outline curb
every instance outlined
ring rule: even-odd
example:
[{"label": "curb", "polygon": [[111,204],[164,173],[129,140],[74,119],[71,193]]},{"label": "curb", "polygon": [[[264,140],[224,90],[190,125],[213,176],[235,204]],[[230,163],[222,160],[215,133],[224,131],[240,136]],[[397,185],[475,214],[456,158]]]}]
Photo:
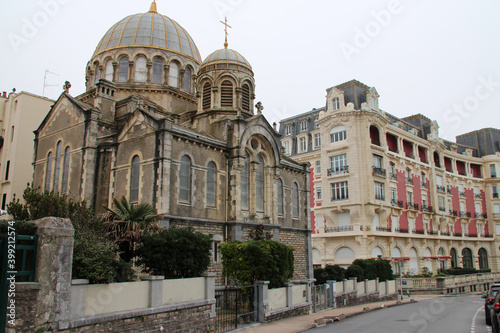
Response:
[{"label": "curb", "polygon": [[365,306],[361,311],[353,312],[347,315],[343,313],[337,316],[327,316],[320,318],[316,319],[313,324],[304,331],[314,328],[326,326],[326,325],[341,321],[348,318],[361,314],[377,310],[383,309],[400,305],[408,304],[417,302],[414,298],[407,301],[403,301],[399,300],[394,303],[390,304],[383,304],[378,307],[372,308]]}]

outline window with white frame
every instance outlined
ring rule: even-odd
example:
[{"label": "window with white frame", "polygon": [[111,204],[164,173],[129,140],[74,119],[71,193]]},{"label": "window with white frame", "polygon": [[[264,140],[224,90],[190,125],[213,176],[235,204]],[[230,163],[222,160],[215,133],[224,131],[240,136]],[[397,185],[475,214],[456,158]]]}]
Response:
[{"label": "window with white frame", "polygon": [[283,183],[281,179],[278,179],[277,190],[277,194],[278,214],[279,216],[283,216],[284,212],[283,192]]},{"label": "window with white frame", "polygon": [[465,213],[465,204],[464,202],[460,202],[460,211],[461,213]]},{"label": "window with white frame", "polygon": [[290,150],[291,144],[290,146],[290,141],[285,141],[283,144],[284,150],[285,155],[290,155],[291,153],[291,148]]},{"label": "window with white frame", "polygon": [[334,110],[339,110],[340,108],[340,99],[337,97],[332,100],[333,111]]},{"label": "window with white frame", "polygon": [[397,189],[395,187],[391,187],[391,203],[396,204],[397,202]]},{"label": "window with white frame", "polygon": [[490,174],[492,178],[495,178],[496,176],[496,171],[495,166],[496,165],[492,164],[490,166]]},{"label": "window with white frame", "polygon": [[382,157],[377,155],[373,155],[373,167],[379,169],[381,169],[383,166],[383,159]]},{"label": "window with white frame", "polygon": [[300,152],[305,152],[307,149],[307,141],[305,137],[301,137],[299,140],[299,146]]},{"label": "window with white frame", "polygon": [[475,208],[476,214],[480,215],[482,214],[481,205],[480,203],[475,203]]},{"label": "window with white frame", "polygon": [[375,182],[374,184],[375,194],[375,199],[378,200],[385,200],[384,195],[385,197],[384,190],[384,183],[379,182]]},{"label": "window with white frame", "polygon": [[413,192],[409,191],[407,193],[407,198],[408,200],[407,199],[408,204],[413,205]]},{"label": "window with white frame", "polygon": [[459,192],[463,192],[464,190],[464,185],[463,184],[459,184]]},{"label": "window with white frame", "polygon": [[478,224],[477,226],[478,234],[482,236],[484,236],[484,225],[482,224]]},{"label": "window with white frame", "polygon": [[427,208],[427,196],[426,194],[422,194],[422,206],[424,209]]},{"label": "window with white frame", "polygon": [[318,129],[319,127],[319,122],[318,124],[319,117],[316,117],[315,120],[315,128]]},{"label": "window with white frame", "polygon": [[337,126],[330,131],[330,135],[331,143],[333,143],[346,140],[347,138],[346,132],[346,128],[343,126]]},{"label": "window with white frame", "polygon": [[496,215],[500,214],[500,204],[494,204],[493,209],[494,214]]},{"label": "window with white frame", "polygon": [[429,221],[428,219],[424,219],[424,230],[428,232],[429,232]]},{"label": "window with white frame", "polygon": [[318,133],[314,135],[315,144],[315,148],[319,148],[321,145],[321,135]]},{"label": "window with white frame", "polygon": [[307,131],[308,127],[308,120],[302,120],[300,123],[300,130],[301,132],[306,131]]},{"label": "window with white frame", "polygon": [[445,203],[445,198],[441,196],[439,196],[438,199],[438,203],[439,209],[440,211],[444,211],[446,210]]},{"label": "window with white frame", "polygon": [[479,195],[480,193],[479,188],[480,187],[476,186],[474,188],[474,193],[475,195]]},{"label": "window with white frame", "polygon": [[318,200],[322,200],[322,189],[320,186],[316,188],[316,199]]},{"label": "window with white frame", "polygon": [[291,135],[292,131],[292,127],[291,125],[287,125],[285,128],[285,132],[286,136],[287,136]]},{"label": "window with white frame", "polygon": [[448,201],[448,208],[451,213],[452,210],[452,202],[450,198]]},{"label": "window with white frame", "polygon": [[316,175],[320,175],[321,173],[321,161],[316,161],[316,166],[315,171]]},{"label": "window with white frame", "polygon": [[331,201],[346,200],[348,199],[348,183],[349,182],[345,181],[344,182],[334,183],[331,184]]},{"label": "window with white frame", "polygon": [[347,168],[347,159],[346,154],[341,154],[343,155],[339,155],[331,157],[330,158],[331,166],[330,164],[331,172],[332,173],[336,173],[345,171]]}]

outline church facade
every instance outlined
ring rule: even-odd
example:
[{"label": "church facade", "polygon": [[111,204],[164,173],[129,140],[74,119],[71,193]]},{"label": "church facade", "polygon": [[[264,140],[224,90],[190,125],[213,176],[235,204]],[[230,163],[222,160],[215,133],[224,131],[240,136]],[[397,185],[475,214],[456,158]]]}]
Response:
[{"label": "church facade", "polygon": [[295,279],[312,279],[311,234],[309,216],[309,168],[307,164],[295,162],[281,153],[280,134],[265,120],[260,102],[255,110],[255,82],[251,65],[241,54],[228,48],[227,41],[223,48],[212,53],[203,61],[192,38],[178,23],[158,13],[154,2],[149,12],[129,16],[118,22],[104,35],[86,69],[86,92],[76,97],[69,95],[69,84],[35,133],[34,185],[44,189],[59,192],[78,200],[85,200],[100,212],[111,206],[114,198],[126,197],[131,203],[150,203],[162,216],[162,226],[192,226],[199,231],[213,235],[213,261],[210,270],[217,273],[217,284],[223,284],[219,247],[220,243],[232,240],[246,241],[260,224],[267,236],[295,248]]}]

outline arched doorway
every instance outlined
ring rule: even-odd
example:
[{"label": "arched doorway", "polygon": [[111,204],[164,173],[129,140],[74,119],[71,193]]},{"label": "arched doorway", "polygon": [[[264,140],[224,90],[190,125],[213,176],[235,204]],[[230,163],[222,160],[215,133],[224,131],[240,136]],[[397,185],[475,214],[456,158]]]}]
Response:
[{"label": "arched doorway", "polygon": [[472,251],[468,248],[464,248],[462,251],[462,260],[463,268],[473,268],[472,253]]},{"label": "arched doorway", "polygon": [[410,275],[415,275],[419,274],[418,269],[418,257],[416,249],[413,247],[412,247],[409,252],[410,262],[410,272],[409,270]]},{"label": "arched doorway", "polygon": [[488,260],[488,256],[487,252],[484,248],[480,248],[478,252],[479,262],[479,269],[488,269],[489,267]]},{"label": "arched doorway", "polygon": [[451,267],[453,268],[458,267],[457,256],[457,254],[456,249],[452,248],[450,251],[451,261]]}]

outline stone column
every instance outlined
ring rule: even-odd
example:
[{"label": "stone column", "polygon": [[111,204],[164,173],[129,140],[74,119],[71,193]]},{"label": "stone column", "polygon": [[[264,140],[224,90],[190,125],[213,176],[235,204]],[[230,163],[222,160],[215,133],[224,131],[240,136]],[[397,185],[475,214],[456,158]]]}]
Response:
[{"label": "stone column", "polygon": [[74,229],[69,219],[49,217],[34,221],[37,226],[38,244],[37,259],[36,280],[41,286],[38,299],[36,327],[47,326],[52,326],[55,330],[57,322],[66,321],[70,319],[70,298],[72,265],[74,234]]},{"label": "stone column", "polygon": [[201,276],[205,278],[205,299],[209,300],[213,300],[214,302],[211,307],[210,318],[214,318],[216,317],[216,313],[215,292],[215,273],[205,273]]},{"label": "stone column", "polygon": [[284,286],[286,286],[286,299],[287,297],[286,306],[288,307],[292,307],[293,303],[293,283],[288,283]]},{"label": "stone column", "polygon": [[71,284],[72,284],[71,288],[72,290],[71,294],[70,311],[70,320],[76,320],[81,319],[85,317],[86,294],[87,288],[88,283],[89,285],[89,280],[83,279],[79,279],[75,280],[72,280]]},{"label": "stone column", "polygon": [[256,302],[255,307],[255,311],[256,321],[261,322],[265,322],[266,314],[268,310],[269,306],[268,295],[268,289],[269,281],[255,281],[255,298]]},{"label": "stone column", "polygon": [[157,307],[163,305],[162,295],[163,291],[163,281],[165,277],[163,276],[145,276],[140,278],[143,281],[149,281],[149,296],[148,307],[152,308],[153,307]]}]

